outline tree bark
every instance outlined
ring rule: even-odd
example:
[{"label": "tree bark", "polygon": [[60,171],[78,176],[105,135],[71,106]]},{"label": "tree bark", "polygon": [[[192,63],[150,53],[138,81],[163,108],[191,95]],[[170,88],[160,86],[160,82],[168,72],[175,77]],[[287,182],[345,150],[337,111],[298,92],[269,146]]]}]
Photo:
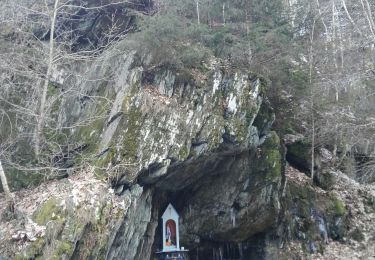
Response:
[{"label": "tree bark", "polygon": [[5,174],[4,169],[3,169],[1,161],[0,162],[0,178],[3,190],[4,190],[5,195],[9,210],[10,209],[13,213],[14,211],[14,199],[13,195],[10,190],[8,185],[7,178]]}]

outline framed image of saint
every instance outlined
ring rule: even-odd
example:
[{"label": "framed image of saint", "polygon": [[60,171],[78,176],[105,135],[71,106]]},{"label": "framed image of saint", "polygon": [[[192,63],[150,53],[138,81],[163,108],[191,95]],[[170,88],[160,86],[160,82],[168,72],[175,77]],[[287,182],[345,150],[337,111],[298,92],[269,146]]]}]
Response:
[{"label": "framed image of saint", "polygon": [[166,231],[165,237],[166,235],[165,245],[168,247],[177,246],[176,241],[176,224],[174,220],[171,219],[167,220],[166,225],[165,229]]}]

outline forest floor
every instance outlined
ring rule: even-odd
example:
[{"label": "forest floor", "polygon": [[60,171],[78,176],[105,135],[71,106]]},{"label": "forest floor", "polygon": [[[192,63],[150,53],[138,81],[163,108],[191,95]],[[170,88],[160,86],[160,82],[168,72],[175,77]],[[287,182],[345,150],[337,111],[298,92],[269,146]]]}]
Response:
[{"label": "forest floor", "polygon": [[336,182],[334,189],[340,196],[347,206],[351,213],[351,221],[352,225],[349,233],[353,237],[356,231],[360,230],[363,236],[360,235],[357,239],[349,239],[342,243],[334,241],[329,244],[323,256],[318,257],[315,259],[349,259],[353,260],[362,259],[375,259],[375,185],[366,185],[360,184],[343,174],[338,173],[336,177]]}]

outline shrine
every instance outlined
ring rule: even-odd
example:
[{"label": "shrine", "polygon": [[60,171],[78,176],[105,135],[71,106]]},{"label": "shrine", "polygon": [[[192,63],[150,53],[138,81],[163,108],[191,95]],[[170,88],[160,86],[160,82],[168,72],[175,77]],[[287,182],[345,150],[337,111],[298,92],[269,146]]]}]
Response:
[{"label": "shrine", "polygon": [[158,258],[160,260],[187,260],[188,258],[187,254],[188,250],[183,247],[180,248],[179,237],[180,239],[179,232],[179,216],[177,212],[173,206],[170,203],[162,216],[162,251],[157,252]]}]

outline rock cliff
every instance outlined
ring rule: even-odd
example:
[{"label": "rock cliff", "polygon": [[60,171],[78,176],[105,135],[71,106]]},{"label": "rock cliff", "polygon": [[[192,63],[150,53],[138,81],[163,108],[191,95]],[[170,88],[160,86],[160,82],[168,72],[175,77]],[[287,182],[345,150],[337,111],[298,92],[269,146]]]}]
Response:
[{"label": "rock cliff", "polygon": [[[251,72],[226,66],[218,60],[213,60],[201,70],[175,71],[162,67],[149,70],[138,61],[142,58],[134,52],[118,47],[104,52],[100,58],[90,64],[86,62],[70,67],[60,68],[52,83],[60,98],[54,113],[56,123],[63,130],[56,134],[67,136],[74,145],[64,154],[56,155],[56,166],[68,169],[78,163],[90,162],[93,166],[92,178],[107,180],[113,192],[93,204],[83,200],[95,212],[100,213],[91,219],[80,221],[79,203],[73,204],[70,209],[65,208],[72,196],[61,196],[57,199],[49,198],[38,209],[33,221],[45,227],[47,234],[60,225],[62,230],[55,238],[63,244],[48,245],[48,237],[38,238],[39,248],[18,256],[22,257],[46,257],[47,247],[51,246],[49,254],[64,254],[68,257],[106,257],[110,259],[134,259],[141,256],[148,259],[157,245],[154,241],[160,211],[170,202],[175,203],[182,215],[182,241],[188,246],[196,246],[194,240],[203,240],[240,242],[275,225],[280,208],[279,193],[281,181],[282,157],[280,151],[280,142],[276,133],[270,131],[274,116],[270,105],[265,98],[266,84],[261,78]],[[126,210],[119,208],[114,219],[108,199],[115,196],[126,206]],[[113,227],[106,237],[94,239],[108,224]],[[73,69],[79,72],[75,75],[87,72],[85,81],[70,76]],[[70,86],[75,92],[68,91],[66,86]],[[42,213],[43,221],[36,221]],[[79,229],[70,228],[79,225]]]}]

